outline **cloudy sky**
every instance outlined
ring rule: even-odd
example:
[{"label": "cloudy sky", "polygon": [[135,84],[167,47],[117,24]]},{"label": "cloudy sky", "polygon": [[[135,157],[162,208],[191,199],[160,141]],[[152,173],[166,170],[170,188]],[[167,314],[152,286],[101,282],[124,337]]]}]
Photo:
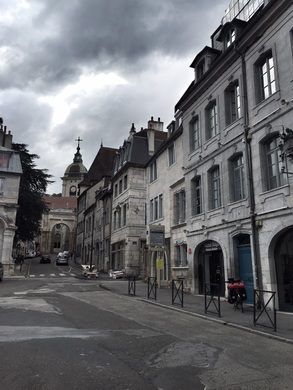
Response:
[{"label": "cloudy sky", "polygon": [[174,106],[193,78],[193,71],[189,66],[199,50],[210,43],[210,36],[220,23],[228,4],[229,0],[0,0],[0,115],[13,134],[14,142],[26,143],[30,151],[39,155],[38,164],[40,168],[48,168],[56,182],[48,187],[48,193],[61,192],[61,178],[67,165],[71,164],[76,148],[75,139],[79,136],[83,139],[81,150],[85,167],[89,167],[102,141],[104,146],[118,147],[127,136],[132,122],[139,129],[146,125],[151,116],[158,117],[167,125],[173,118]]}]

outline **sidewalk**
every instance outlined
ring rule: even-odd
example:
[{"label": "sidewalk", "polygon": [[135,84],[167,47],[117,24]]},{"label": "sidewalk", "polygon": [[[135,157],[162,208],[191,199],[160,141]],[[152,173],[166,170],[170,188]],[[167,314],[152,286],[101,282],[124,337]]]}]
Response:
[{"label": "sidewalk", "polygon": [[[242,314],[241,309],[237,310],[225,300],[221,300],[221,319],[217,314],[212,302],[209,309],[215,313],[205,313],[205,309],[204,296],[188,294],[184,294],[184,306],[182,309],[179,301],[177,304],[172,305],[172,292],[170,288],[165,288],[157,289],[157,300],[151,299],[147,299],[147,283],[140,281],[136,281],[136,296],[133,296],[133,299],[138,299],[150,304],[160,305],[173,310],[178,313],[182,312],[216,322],[223,325],[234,327],[250,332],[257,333],[264,336],[281,340],[293,344],[293,313],[289,313],[277,312],[277,333],[271,328],[258,325],[253,326],[253,306],[249,305],[244,305],[244,311]],[[116,294],[128,296],[128,280],[101,280],[99,284],[102,287]],[[265,312],[257,323],[269,326],[269,322]],[[272,317],[273,312],[269,312]]]}]

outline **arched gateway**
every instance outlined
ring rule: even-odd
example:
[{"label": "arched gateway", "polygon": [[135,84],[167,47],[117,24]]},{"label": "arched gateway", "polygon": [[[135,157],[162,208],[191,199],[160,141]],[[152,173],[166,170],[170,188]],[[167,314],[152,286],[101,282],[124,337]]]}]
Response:
[{"label": "arched gateway", "polygon": [[205,290],[205,284],[212,289],[214,285],[218,283],[218,280],[220,280],[220,293],[223,297],[225,293],[224,268],[223,253],[221,247],[216,241],[208,240],[201,244],[195,252],[195,278],[197,279],[198,289],[199,294],[203,294]]}]

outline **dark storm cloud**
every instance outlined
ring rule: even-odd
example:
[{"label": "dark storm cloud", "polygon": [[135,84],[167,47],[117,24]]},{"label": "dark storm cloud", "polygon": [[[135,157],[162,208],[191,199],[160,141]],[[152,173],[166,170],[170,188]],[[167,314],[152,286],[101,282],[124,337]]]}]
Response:
[{"label": "dark storm cloud", "polygon": [[12,47],[10,66],[0,73],[0,87],[7,88],[12,85],[21,88],[30,88],[36,90],[57,87],[77,78],[84,66],[100,71],[112,69],[122,72],[138,72],[143,67],[148,67],[148,61],[152,61],[152,55],[158,53],[178,57],[194,50],[205,34],[205,28],[213,16],[215,0],[147,0],[89,0],[55,1],[47,0],[42,2],[36,1],[31,2],[37,9],[24,35],[22,25],[7,26],[3,29],[2,44]]}]

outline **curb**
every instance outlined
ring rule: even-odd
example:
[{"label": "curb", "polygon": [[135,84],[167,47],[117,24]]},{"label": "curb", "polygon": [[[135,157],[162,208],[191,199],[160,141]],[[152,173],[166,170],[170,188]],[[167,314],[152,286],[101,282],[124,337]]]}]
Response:
[{"label": "curb", "polygon": [[[164,304],[149,300],[145,298],[141,298],[134,296],[136,300],[149,304],[171,310],[191,316],[223,325],[227,326],[263,337],[274,340],[293,345],[293,339],[288,338],[264,332],[241,325],[234,323],[225,321],[220,319],[207,316],[206,315],[193,312]],[[112,290],[106,286],[105,287],[102,283],[98,285],[105,290],[117,295],[128,297],[128,296]]]},{"label": "curb", "polygon": [[293,339],[289,339],[284,337],[264,332],[233,323],[224,321],[219,319],[210,317],[202,314],[191,312],[190,311],[178,308],[148,300],[144,298],[135,298],[138,300],[152,305],[179,312],[208,321],[219,323],[219,324],[235,328],[241,330],[267,338],[272,339],[289,344],[293,344]]}]

